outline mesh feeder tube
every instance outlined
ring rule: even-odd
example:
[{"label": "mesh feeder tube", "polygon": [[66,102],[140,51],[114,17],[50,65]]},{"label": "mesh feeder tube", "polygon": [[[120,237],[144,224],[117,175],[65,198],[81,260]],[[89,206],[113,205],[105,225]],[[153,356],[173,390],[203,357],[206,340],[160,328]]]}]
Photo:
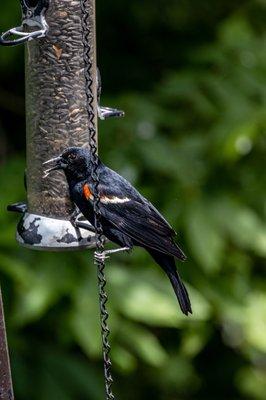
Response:
[{"label": "mesh feeder tube", "polygon": [[[18,242],[25,246],[42,250],[61,250],[94,247],[94,234],[87,230],[81,229],[75,229],[69,220],[73,210],[73,205],[70,200],[67,183],[63,171],[57,171],[43,180],[43,162],[58,155],[66,148],[72,146],[89,146],[89,139],[88,114],[86,108],[86,101],[84,67],[84,51],[82,41],[82,17],[80,0],[50,0],[46,18],[49,29],[45,38],[29,41],[25,47],[26,57],[26,122],[27,162],[26,178],[27,186],[27,211],[18,225],[17,236]],[[97,86],[96,63],[95,16],[95,0],[88,0],[87,4],[90,16],[88,20],[91,44],[90,49],[90,57],[93,64],[92,72],[93,102],[95,124],[97,128]]]}]

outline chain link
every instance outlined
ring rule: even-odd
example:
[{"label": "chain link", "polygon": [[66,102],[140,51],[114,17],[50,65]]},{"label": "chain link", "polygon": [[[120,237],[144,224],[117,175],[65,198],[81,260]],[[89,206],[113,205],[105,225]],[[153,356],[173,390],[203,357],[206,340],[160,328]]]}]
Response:
[{"label": "chain link", "polygon": [[[99,186],[98,160],[97,153],[97,130],[95,120],[96,118],[94,104],[94,98],[93,75],[96,71],[94,71],[92,60],[93,54],[93,44],[94,32],[90,28],[90,11],[93,11],[93,6],[91,6],[94,2],[90,0],[81,0],[82,22],[82,26],[84,53],[84,63],[85,85],[87,108],[89,123],[89,135],[91,156],[94,204],[93,203],[96,235],[96,245],[97,253],[103,253],[105,240],[101,220]],[[111,366],[109,337],[110,331],[108,325],[108,321],[109,315],[106,306],[108,299],[106,291],[105,263],[104,258],[101,260],[95,257],[95,263],[97,264],[98,276],[99,296],[100,308],[101,326],[102,346],[104,366],[104,371],[106,394],[106,400],[114,400],[115,398],[112,392],[112,384],[113,382],[111,370]]]}]

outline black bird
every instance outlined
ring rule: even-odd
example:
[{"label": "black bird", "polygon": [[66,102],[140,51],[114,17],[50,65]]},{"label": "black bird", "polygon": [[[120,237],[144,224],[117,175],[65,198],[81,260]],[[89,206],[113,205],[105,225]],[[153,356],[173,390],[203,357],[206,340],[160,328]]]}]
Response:
[{"label": "black bird", "polygon": [[[98,189],[100,200],[101,221],[104,234],[109,240],[121,246],[123,250],[130,250],[134,245],[145,248],[166,273],[171,282],[183,313],[187,315],[192,312],[191,305],[188,293],[176,269],[175,258],[183,261],[187,258],[182,251],[174,241],[175,232],[164,218],[149,201],[142,196],[128,181],[114,171],[105,166],[99,159],[98,166],[99,184]],[[91,154],[86,148],[72,147],[65,150],[60,156],[48,161],[44,164],[52,164],[53,166],[45,171],[45,178],[51,171],[63,169],[65,173],[69,187],[71,199],[89,222],[94,226],[93,199],[93,188]]]}]

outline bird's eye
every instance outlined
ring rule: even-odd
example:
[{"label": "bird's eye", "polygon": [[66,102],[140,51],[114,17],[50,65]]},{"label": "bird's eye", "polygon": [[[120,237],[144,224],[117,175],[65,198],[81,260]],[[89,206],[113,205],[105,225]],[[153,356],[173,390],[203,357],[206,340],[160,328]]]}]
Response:
[{"label": "bird's eye", "polygon": [[73,153],[69,155],[68,158],[69,160],[73,160],[76,159],[76,154],[73,154]]}]

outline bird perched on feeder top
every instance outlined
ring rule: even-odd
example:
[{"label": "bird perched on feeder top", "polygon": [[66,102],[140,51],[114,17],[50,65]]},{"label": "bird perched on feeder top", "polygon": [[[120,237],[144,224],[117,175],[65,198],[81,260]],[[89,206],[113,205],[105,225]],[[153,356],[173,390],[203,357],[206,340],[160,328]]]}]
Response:
[{"label": "bird perched on feeder top", "polygon": [[[98,166],[97,171],[99,179],[98,191],[102,226],[104,235],[111,241],[121,246],[121,250],[129,250],[136,246],[143,247],[164,270],[170,280],[182,311],[186,315],[192,312],[191,305],[188,293],[176,269],[175,258],[183,261],[187,258],[182,251],[174,241],[175,232],[169,224],[150,202],[146,199],[125,179],[117,173],[106,166],[98,158]],[[71,199],[89,222],[94,226],[94,213],[93,209],[94,193],[94,183],[92,177],[93,167],[91,161],[91,154],[86,148],[73,147],[66,149],[60,156],[43,163],[53,165],[45,171],[45,177],[55,170],[64,170],[69,187]],[[117,251],[117,249],[104,252],[106,254]]]}]

